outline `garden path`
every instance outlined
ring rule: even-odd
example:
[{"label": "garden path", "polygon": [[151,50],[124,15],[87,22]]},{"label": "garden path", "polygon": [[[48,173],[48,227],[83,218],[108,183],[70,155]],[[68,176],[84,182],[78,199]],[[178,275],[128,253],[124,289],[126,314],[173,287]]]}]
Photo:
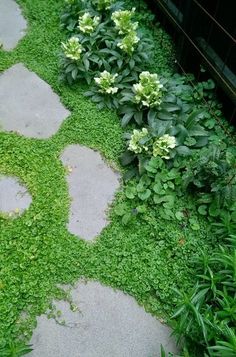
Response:
[{"label": "garden path", "polygon": [[[29,356],[36,357],[111,357],[138,357],[159,356],[160,344],[174,352],[175,348],[173,341],[170,337],[170,329],[146,312],[138,305],[134,299],[120,291],[116,292],[112,289],[95,282],[84,283],[80,282],[77,287],[72,290],[72,296],[77,301],[79,311],[72,313],[65,302],[58,302],[57,307],[62,311],[62,315],[66,320],[65,325],[58,324],[53,320],[42,316],[38,318],[38,325],[34,332],[32,340],[34,350]],[[59,98],[52,90],[49,85],[32,72],[25,68],[23,64],[17,64],[0,75],[0,124],[3,130],[16,132],[36,140],[49,138],[58,130],[61,123],[70,113],[60,102]],[[63,164],[67,166],[69,190],[71,197],[71,211],[68,229],[73,233],[85,239],[90,240],[97,236],[106,224],[106,210],[112,199],[119,184],[118,175],[102,159],[99,153],[78,145],[74,145],[64,149],[61,159]],[[17,4],[11,0],[0,0],[0,38],[6,50],[13,48],[22,36],[26,25]],[[28,208],[31,202],[31,197],[15,178],[4,176],[0,181],[1,212]],[[6,21],[10,22],[14,21],[14,26],[6,26]],[[19,195],[23,189],[25,194]]]}]

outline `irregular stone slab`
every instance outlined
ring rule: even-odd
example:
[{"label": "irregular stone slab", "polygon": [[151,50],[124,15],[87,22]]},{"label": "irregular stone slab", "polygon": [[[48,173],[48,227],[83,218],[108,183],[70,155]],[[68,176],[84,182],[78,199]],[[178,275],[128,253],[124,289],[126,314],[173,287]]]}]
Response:
[{"label": "irregular stone slab", "polygon": [[26,188],[20,184],[16,178],[4,176],[0,176],[0,212],[5,213],[15,213],[20,214],[26,209],[29,207],[32,201],[30,194],[28,193]]},{"label": "irregular stone slab", "polygon": [[19,133],[28,137],[39,138],[48,138],[58,130],[62,122],[71,112],[67,111],[60,102],[59,97],[54,93],[49,85],[35,74],[27,69],[21,64],[17,64],[12,67],[0,75],[0,126],[7,131],[16,131]]},{"label": "irregular stone slab", "polygon": [[69,223],[68,228],[71,233],[78,235],[87,240],[91,240],[98,235],[107,224],[106,215],[106,210],[109,204],[112,200],[115,192],[119,186],[119,175],[112,170],[103,160],[100,154],[88,148],[78,145],[69,145],[64,151],[61,157],[63,164],[69,167],[69,173],[67,178],[71,200]]},{"label": "irregular stone slab", "polygon": [[14,48],[17,44],[20,39],[25,35],[25,31],[27,27],[27,23],[22,15],[18,4],[13,0],[0,0],[0,44],[2,44],[4,50],[10,50]]},{"label": "irregular stone slab", "polygon": [[170,328],[162,324],[151,315],[145,312],[143,308],[139,306],[133,298],[119,291],[115,291],[96,282],[89,282],[88,284],[80,283],[76,289],[74,289],[72,295],[77,304],[79,310],[76,312],[71,312],[67,304],[61,302],[56,304],[65,320],[65,326],[59,325],[52,319],[48,319],[44,316],[38,317],[38,324],[30,343],[33,344],[34,351],[29,354],[29,357],[122,357],[155,357],[160,356],[160,347],[161,343],[169,352],[177,352],[173,339],[170,338]]}]

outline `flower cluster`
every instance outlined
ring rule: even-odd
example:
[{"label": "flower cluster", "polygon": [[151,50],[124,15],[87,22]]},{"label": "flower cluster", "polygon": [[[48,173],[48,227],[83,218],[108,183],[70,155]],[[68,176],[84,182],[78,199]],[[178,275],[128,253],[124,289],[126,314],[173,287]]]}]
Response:
[{"label": "flower cluster", "polygon": [[62,46],[65,56],[70,59],[77,61],[80,60],[82,51],[83,51],[83,48],[79,41],[80,40],[76,37],[71,37],[66,43],[62,43]]},{"label": "flower cluster", "polygon": [[111,6],[114,2],[116,0],[93,0],[93,2],[96,6],[98,11],[109,10]]},{"label": "flower cluster", "polygon": [[157,74],[152,74],[146,71],[141,73],[139,77],[140,79],[139,83],[133,85],[133,90],[135,94],[135,101],[136,103],[140,103],[144,106],[149,107],[154,107],[161,104],[162,90],[163,86],[160,82],[158,78]]},{"label": "flower cluster", "polygon": [[170,151],[170,149],[173,149],[176,145],[176,140],[174,136],[171,136],[167,134],[165,134],[154,141],[153,146],[153,157],[159,156],[162,158],[167,159],[171,158],[168,155]]},{"label": "flower cluster", "polygon": [[117,29],[119,34],[125,35],[136,30],[138,26],[138,22],[132,22],[132,17],[135,11],[135,8],[133,8],[132,11],[126,10],[121,10],[113,12],[112,16],[111,17],[115,24],[116,29]]},{"label": "flower cluster", "polygon": [[112,17],[111,17],[115,24],[116,29],[117,29],[119,34],[124,35],[123,39],[116,45],[120,48],[125,52],[130,55],[132,54],[135,48],[134,46],[140,41],[140,39],[137,35],[136,30],[138,27],[138,22],[132,22],[132,17],[135,11],[135,8],[133,8],[132,11],[124,10],[115,11],[112,15]]},{"label": "flower cluster", "polygon": [[168,155],[170,151],[170,149],[172,149],[177,146],[176,145],[176,140],[174,136],[170,136],[169,134],[165,134],[162,136],[153,140],[149,134],[147,128],[142,128],[142,130],[138,130],[134,129],[129,142],[128,149],[128,150],[132,151],[137,154],[139,154],[143,152],[149,152],[149,154],[151,154],[155,157],[159,156],[162,158],[167,159],[171,158]]},{"label": "flower cluster", "polygon": [[118,75],[119,74],[114,74],[114,75],[105,70],[106,71],[104,71],[100,73],[100,77],[95,77],[94,79],[96,83],[100,88],[99,91],[100,93],[109,94],[113,94],[117,93],[118,89],[119,88],[112,85],[115,83],[116,78]]},{"label": "flower cluster", "polygon": [[141,140],[145,141],[149,139],[149,134],[147,129],[145,128],[141,129],[143,130],[138,130],[134,129],[129,142],[128,150],[132,151],[137,154],[141,153],[144,151],[148,151],[148,146],[147,146],[144,144],[142,144]]},{"label": "flower cluster", "polygon": [[79,24],[78,28],[79,28],[81,32],[86,33],[91,33],[95,30],[99,23],[100,19],[98,16],[95,16],[93,17],[87,12],[83,14],[85,15],[80,16],[79,19]]},{"label": "flower cluster", "polygon": [[140,39],[137,35],[135,31],[133,31],[129,33],[116,45],[120,48],[125,52],[131,56],[135,48],[134,46],[138,43]]}]

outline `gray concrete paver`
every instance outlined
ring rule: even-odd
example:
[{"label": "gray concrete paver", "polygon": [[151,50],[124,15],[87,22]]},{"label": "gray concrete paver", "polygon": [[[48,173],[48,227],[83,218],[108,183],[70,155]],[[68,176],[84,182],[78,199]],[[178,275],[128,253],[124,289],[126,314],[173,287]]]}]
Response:
[{"label": "gray concrete paver", "polygon": [[106,211],[110,203],[112,202],[115,192],[119,187],[119,175],[110,168],[104,161],[99,153],[80,145],[71,145],[66,147],[61,156],[61,159],[63,163],[69,170],[67,178],[71,200],[69,223],[68,228],[70,232],[87,240],[91,240],[95,238],[107,224]]},{"label": "gray concrete paver", "polygon": [[19,5],[13,0],[0,0],[0,46],[2,45],[4,50],[8,51],[14,49],[18,43],[20,39],[24,36],[27,28],[27,23],[22,14]]},{"label": "gray concrete paver", "polygon": [[57,132],[64,119],[69,116],[70,112],[62,105],[58,96],[52,90],[50,86],[33,72],[29,71],[24,65],[19,63],[13,66],[1,74],[0,75],[0,126],[3,130],[16,132],[27,137],[43,139],[48,138]]},{"label": "gray concrete paver", "polygon": [[168,351],[177,352],[173,338],[170,337],[171,330],[166,325],[162,324],[155,318],[138,305],[134,298],[127,295],[120,291],[114,291],[112,288],[106,287],[97,282],[90,282],[86,283],[80,282],[77,287],[72,292],[73,298],[79,308],[79,312],[72,312],[69,308],[67,303],[63,302],[57,303],[57,307],[62,313],[62,319],[65,318],[65,326],[59,325],[52,319],[48,319],[44,316],[38,317],[38,325],[34,332],[31,342],[33,345],[34,351],[29,354],[29,357],[143,357],[159,357],[161,343]]}]

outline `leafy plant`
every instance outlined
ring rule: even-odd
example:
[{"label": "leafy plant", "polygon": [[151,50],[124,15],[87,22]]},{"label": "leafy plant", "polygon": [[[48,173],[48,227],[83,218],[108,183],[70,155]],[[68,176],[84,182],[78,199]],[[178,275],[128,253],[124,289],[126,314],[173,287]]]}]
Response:
[{"label": "leafy plant", "polygon": [[104,33],[106,32],[107,24],[106,22],[102,22],[96,26],[95,31],[87,33],[82,32],[72,37],[66,42],[62,44],[62,48],[63,52],[61,53],[60,64],[62,71],[61,79],[67,80],[70,85],[78,79],[85,79],[87,83],[91,83],[95,72],[101,68],[110,69],[110,67],[104,55],[100,50],[103,46],[104,38]]},{"label": "leafy plant", "polygon": [[0,346],[0,356],[3,357],[19,357],[25,355],[29,353],[33,350],[31,347],[31,345],[27,345],[24,343],[19,341],[17,342],[10,342],[3,346]]},{"label": "leafy plant", "polygon": [[115,27],[119,34],[123,35],[127,35],[129,33],[137,30],[138,26],[138,22],[134,22],[133,23],[132,18],[135,12],[135,8],[134,7],[131,11],[127,10],[121,10],[113,12],[111,18],[114,22],[115,23]]},{"label": "leafy plant", "polygon": [[[223,209],[235,211],[236,191],[236,165],[235,150],[232,148],[223,151],[218,147],[212,144],[209,148],[205,148],[195,154],[194,158],[190,160],[189,165],[185,168],[183,176],[183,188],[191,190],[192,193],[194,188],[197,195],[198,195],[199,213],[205,215],[209,214],[212,218],[221,215]],[[232,221],[236,221],[235,212],[232,217]]]},{"label": "leafy plant", "polygon": [[214,220],[212,223],[212,230],[216,236],[217,235],[220,238],[226,238],[229,236],[236,234],[236,218],[235,220],[236,211],[234,208],[233,210],[229,210],[226,212],[224,211],[219,214],[221,215],[217,217],[217,221]]},{"label": "leafy plant", "polygon": [[[68,30],[73,35],[67,42],[62,44],[63,48],[63,52],[61,55],[60,65],[62,70],[61,78],[67,80],[70,84],[79,79],[84,79],[90,84],[92,79],[99,71],[104,71],[113,72],[122,76],[122,89],[127,88],[127,83],[137,80],[139,73],[144,69],[143,60],[147,63],[151,61],[152,53],[152,48],[151,41],[144,36],[141,30],[137,29],[139,23],[130,21],[135,9],[131,11],[125,10],[114,10],[119,8],[118,3],[114,3],[111,8],[113,12],[103,17],[103,12],[99,14],[90,1],[87,5],[75,1],[68,5],[66,12],[62,17],[62,26]],[[75,45],[75,48],[71,48],[71,43]],[[108,103],[104,97],[104,99],[105,105]],[[113,20],[116,24],[115,28]]]},{"label": "leafy plant", "polygon": [[175,324],[174,333],[184,344],[193,356],[234,356],[236,352],[236,332],[235,328],[236,310],[236,236],[232,236],[226,246],[221,246],[210,258],[205,255],[199,256],[194,260],[197,265],[198,281],[190,293],[175,292],[179,295],[181,301],[178,308],[173,317],[177,320]]},{"label": "leafy plant", "polygon": [[153,157],[149,160],[145,161],[142,170],[142,174],[140,178],[130,182],[126,187],[125,192],[126,197],[132,200],[136,198],[140,199],[142,201],[148,201],[150,206],[154,205],[158,207],[158,213],[162,218],[167,219],[175,218],[175,213],[174,209],[175,205],[175,201],[178,194],[178,188],[180,184],[181,178],[180,174],[176,168],[167,168],[164,161],[161,157]]},{"label": "leafy plant", "polygon": [[65,2],[65,6],[63,10],[63,12],[60,19],[61,24],[61,28],[68,31],[68,33],[72,34],[77,32],[78,20],[78,15],[83,13],[87,11],[91,14],[95,12],[92,6],[90,1],[86,1],[86,3],[82,0],[68,0],[66,1]]},{"label": "leafy plant", "polygon": [[124,3],[120,2],[111,0],[89,0],[85,1],[81,0],[65,0],[65,6],[62,13],[60,20],[61,20],[61,28],[65,30],[70,34],[78,34],[78,27],[79,17],[77,16],[82,16],[86,13],[88,13],[92,16],[99,16],[103,22],[109,20],[112,12],[121,9]]},{"label": "leafy plant", "polygon": [[[119,73],[109,72],[105,70],[105,71],[97,73],[97,77],[94,78],[94,84],[89,90],[85,92],[85,96],[89,97],[92,101],[96,103],[99,109],[105,107],[117,109],[119,108],[120,91],[128,84],[124,83],[135,78],[129,73],[131,72],[127,69],[124,71]],[[108,86],[105,90],[105,88],[101,89],[101,79],[105,74],[110,73],[111,77],[114,78],[114,86]]]}]

